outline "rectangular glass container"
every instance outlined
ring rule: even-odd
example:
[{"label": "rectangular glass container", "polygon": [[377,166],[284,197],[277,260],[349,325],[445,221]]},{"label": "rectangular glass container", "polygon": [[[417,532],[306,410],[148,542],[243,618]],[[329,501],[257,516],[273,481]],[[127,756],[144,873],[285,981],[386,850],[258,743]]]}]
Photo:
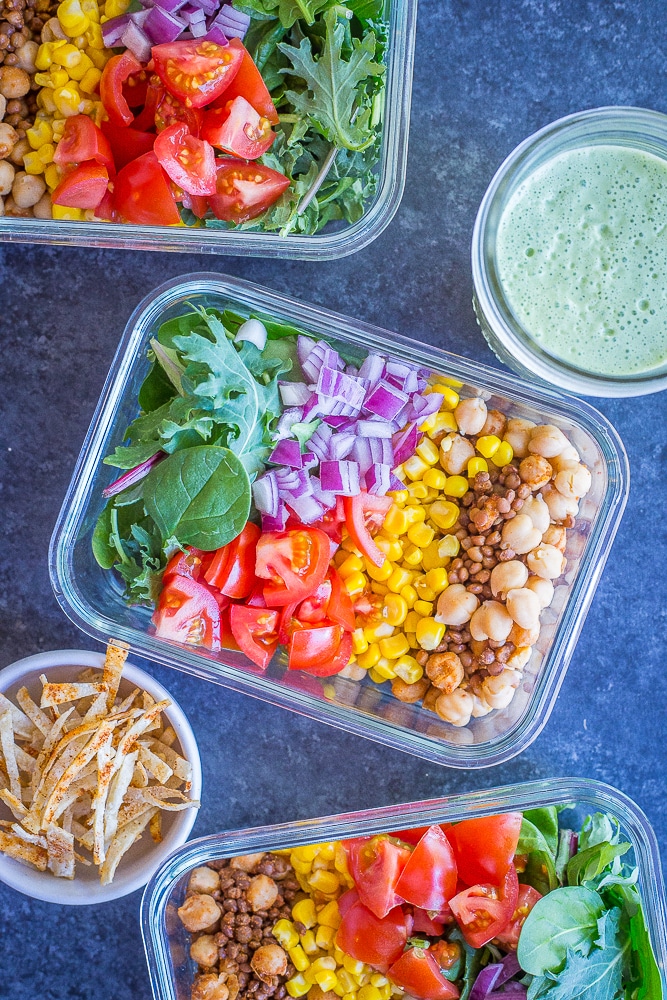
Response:
[{"label": "rectangular glass container", "polygon": [[174,853],[156,873],[144,892],[142,903],[142,929],[154,1000],[189,1000],[196,966],[189,957],[188,934],[175,913],[183,901],[190,871],[194,868],[221,858],[424,826],[486,815],[568,804],[568,809],[563,814],[567,826],[581,824],[587,815],[596,811],[612,813],[620,822],[623,838],[633,845],[624,859],[639,869],[638,888],[642,897],[647,928],[662,978],[663,990],[667,987],[667,938],[665,893],[657,841],[647,818],[633,801],[611,786],[589,779],[555,778],[437,799],[303,821],[218,834],[195,840]]},{"label": "rectangular glass container", "polygon": [[[371,326],[238,279],[202,273],[169,281],[141,303],[127,324],[81,452],[51,541],[50,572],[56,597],[68,616],[83,630],[103,642],[110,636],[127,641],[138,654],[308,716],[445,765],[470,768],[500,763],[522,751],[537,736],[549,717],[606,559],[627,498],[628,468],[623,446],[611,424],[588,404]],[[557,425],[568,435],[592,473],[592,488],[581,504],[575,528],[568,532],[566,573],[557,583],[554,602],[542,615],[541,634],[523,674],[523,682],[509,706],[457,729],[422,707],[399,702],[386,684],[381,687],[368,680],[358,682],[338,676],[322,679],[297,671],[287,671],[277,657],[264,675],[241,653],[227,650],[219,653],[172,643],[151,634],[150,609],[126,606],[114,573],[100,569],[91,550],[91,534],[104,502],[102,489],[116,479],[118,472],[101,461],[115,449],[138,410],[137,393],[149,366],[145,347],[162,323],[194,305],[216,305],[242,314],[272,317],[353,352],[368,350],[421,365],[438,376],[458,380],[463,396],[480,392],[490,406],[514,416]]]},{"label": "rectangular glass container", "polygon": [[319,234],[298,235],[198,228],[138,225],[124,223],[59,221],[0,217],[0,241],[65,245],[71,245],[245,256],[260,256],[326,260],[338,258],[360,250],[374,240],[387,226],[395,214],[403,193],[406,169],[416,25],[417,0],[385,0],[385,17],[389,24],[382,140],[376,193],[359,220],[352,224],[342,222],[327,225]]}]

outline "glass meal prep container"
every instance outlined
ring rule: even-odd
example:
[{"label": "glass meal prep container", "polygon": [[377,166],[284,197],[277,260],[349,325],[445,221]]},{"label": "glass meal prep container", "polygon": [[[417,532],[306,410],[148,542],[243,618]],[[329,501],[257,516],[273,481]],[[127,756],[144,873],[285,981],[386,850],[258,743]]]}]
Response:
[{"label": "glass meal prep container", "polygon": [[[355,320],[300,302],[269,289],[226,276],[200,274],[169,281],[141,303],[128,322],[77,463],[51,542],[50,573],[56,597],[67,615],[87,633],[105,642],[109,635],[127,641],[136,653],[230,688],[442,764],[467,768],[494,765],[521,752],[539,733],[550,715],[620,519],[628,492],[628,468],[624,448],[613,427],[589,405]],[[125,429],[138,411],[137,392],[149,366],[145,348],[161,323],[195,306],[230,308],[240,314],[270,317],[345,348],[350,356],[366,349],[424,366],[435,375],[455,380],[462,396],[481,393],[490,406],[515,416],[558,425],[574,444],[592,474],[592,488],[581,503],[576,525],[568,534],[566,573],[558,581],[552,606],[543,613],[540,636],[523,674],[523,681],[508,707],[472,721],[466,728],[457,729],[423,707],[400,702],[386,685],[380,687],[368,679],[356,681],[339,676],[318,678],[300,671],[289,671],[279,652],[263,675],[241,652],[226,650],[217,653],[164,640],[153,634],[150,608],[126,606],[114,573],[100,569],[91,550],[91,534],[104,502],[102,490],[116,478],[117,471],[101,462],[122,440]]]},{"label": "glass meal prep container", "polygon": [[374,240],[388,225],[396,212],[403,193],[406,169],[417,9],[417,0],[385,0],[385,20],[389,23],[381,151],[377,169],[377,190],[360,219],[352,224],[341,222],[330,224],[319,234],[307,235],[269,233],[170,226],[152,226],[123,223],[62,221],[1,217],[0,222],[0,241],[65,245],[76,245],[130,249],[252,256],[334,259],[360,250]]},{"label": "glass meal prep container", "polygon": [[611,786],[590,779],[574,778],[555,778],[413,803],[213,835],[193,841],[176,851],[158,870],[146,888],[142,902],[142,931],[154,1000],[189,1000],[197,966],[189,957],[189,936],[175,912],[183,902],[191,869],[222,858],[425,826],[511,811],[519,811],[567,804],[567,809],[560,813],[562,825],[579,828],[586,816],[597,811],[611,814],[619,820],[623,839],[631,843],[631,848],[624,860],[639,869],[638,888],[642,898],[647,928],[661,976],[663,991],[667,985],[667,938],[665,893],[657,841],[646,816],[633,801]]}]

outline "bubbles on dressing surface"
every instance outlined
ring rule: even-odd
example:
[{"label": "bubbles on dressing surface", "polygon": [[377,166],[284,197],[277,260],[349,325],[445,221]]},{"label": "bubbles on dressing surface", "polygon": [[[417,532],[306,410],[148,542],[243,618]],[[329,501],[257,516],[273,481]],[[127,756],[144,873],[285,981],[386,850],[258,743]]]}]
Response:
[{"label": "bubbles on dressing surface", "polygon": [[620,375],[644,372],[667,361],[667,160],[626,147],[608,145],[566,151],[536,170],[515,191],[501,215],[496,240],[496,266],[508,305],[526,332],[551,354],[578,367],[601,374]]}]

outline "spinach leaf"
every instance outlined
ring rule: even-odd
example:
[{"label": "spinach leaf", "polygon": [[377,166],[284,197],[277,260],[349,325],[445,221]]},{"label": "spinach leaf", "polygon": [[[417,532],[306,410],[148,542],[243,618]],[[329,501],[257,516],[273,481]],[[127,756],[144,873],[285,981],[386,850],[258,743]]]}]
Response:
[{"label": "spinach leaf", "polygon": [[181,544],[211,551],[225,545],[240,533],[248,518],[251,494],[248,476],[240,460],[229,449],[212,446],[198,446],[174,453],[151,470],[144,483],[144,499],[146,510],[156,523],[164,540],[174,535]]},{"label": "spinach leaf", "polygon": [[559,883],[555,869],[555,858],[550,846],[541,830],[526,817],[528,813],[524,813],[517,849],[518,854],[527,856],[526,867],[522,875],[522,880],[535,888],[543,895],[558,887]]},{"label": "spinach leaf", "polygon": [[567,866],[570,860],[576,852],[578,841],[577,834],[573,831],[566,828],[559,829],[558,842],[558,846],[555,861],[555,869],[557,878],[561,884],[565,882]]},{"label": "spinach leaf", "polygon": [[619,844],[621,835],[620,824],[616,818],[604,813],[595,813],[584,820],[579,836],[579,850],[584,851],[592,847],[602,844]]},{"label": "spinach leaf", "polygon": [[138,401],[141,410],[147,413],[157,409],[172,399],[175,394],[175,388],[159,364],[153,363],[139,390]]},{"label": "spinach leaf", "polygon": [[550,853],[555,857],[558,847],[558,836],[559,832],[558,815],[558,810],[554,807],[544,807],[530,810],[526,810],[523,814],[524,818],[534,825],[542,834],[548,846]]},{"label": "spinach leaf", "polygon": [[635,914],[630,918],[629,929],[633,961],[635,972],[633,985],[637,987],[636,1000],[662,1000],[663,996],[661,977],[647,930],[643,911],[640,905]]},{"label": "spinach leaf", "polygon": [[93,554],[98,564],[105,570],[111,569],[118,558],[118,553],[111,541],[112,528],[111,517],[111,512],[114,502],[112,497],[108,502],[98,517],[92,536],[92,546]]},{"label": "spinach leaf", "polygon": [[596,937],[597,924],[605,909],[605,905],[599,894],[585,887],[564,887],[555,889],[538,901],[527,917],[519,938],[517,956],[523,969],[535,976],[542,976],[547,972],[557,972],[562,966],[569,950],[587,956]]}]

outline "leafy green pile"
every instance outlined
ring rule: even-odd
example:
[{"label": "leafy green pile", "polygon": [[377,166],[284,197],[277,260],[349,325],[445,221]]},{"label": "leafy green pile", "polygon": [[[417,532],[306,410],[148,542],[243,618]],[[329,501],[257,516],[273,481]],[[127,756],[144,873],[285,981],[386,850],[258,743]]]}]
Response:
[{"label": "leafy green pile", "polygon": [[[230,313],[199,309],[163,323],[151,345],[152,365],[137,394],[141,412],[125,431],[124,443],[103,461],[121,470],[131,470],[156,457],[160,458],[143,479],[109,499],[96,524],[91,543],[96,560],[105,569],[115,568],[125,583],[125,599],[132,604],[153,604],[158,594],[162,570],[172,554],[188,545],[210,551],[227,544],[242,531],[251,508],[251,482],[264,466],[272,447],[271,431],[281,411],[277,378],[293,367],[287,341],[270,340],[263,352],[247,341],[235,345],[233,336],[243,319]],[[272,331],[276,337],[292,332],[288,327]]]},{"label": "leafy green pile", "polygon": [[523,970],[531,975],[526,979],[528,1000],[658,1000],[663,996],[660,976],[645,923],[639,891],[636,887],[639,871],[620,862],[632,845],[622,840],[618,820],[600,812],[588,817],[579,835],[577,852],[571,857],[572,830],[559,830],[557,811],[552,808],[525,812],[517,854],[528,854],[528,866],[521,878],[545,894],[529,914],[521,931],[517,956]]},{"label": "leafy green pile", "polygon": [[[264,214],[237,228],[269,232],[314,234],[332,220],[358,221],[376,189],[377,177],[373,169],[380,157],[387,26],[382,17],[384,0],[349,0],[344,4],[329,0],[235,0],[234,6],[254,18],[244,41],[267,85],[280,116],[276,141],[259,161],[291,178],[291,186]],[[313,200],[300,212],[300,205],[320,173],[330,163],[326,177]],[[204,225],[213,228],[228,228],[230,224],[207,218]]]}]

